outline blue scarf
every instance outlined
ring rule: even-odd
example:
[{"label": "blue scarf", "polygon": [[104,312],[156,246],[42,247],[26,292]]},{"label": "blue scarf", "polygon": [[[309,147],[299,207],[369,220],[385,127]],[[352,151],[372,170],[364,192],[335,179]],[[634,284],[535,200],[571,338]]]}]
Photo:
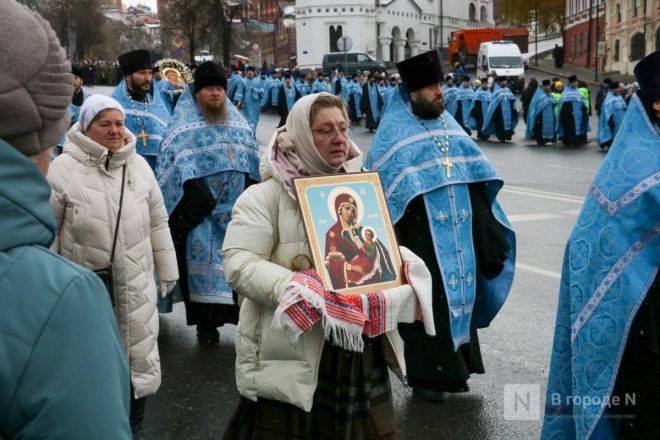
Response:
[{"label": "blue scarf", "polygon": [[542,114],[542,137],[545,139],[552,139],[555,135],[555,107],[557,103],[555,97],[550,93],[546,94],[540,86],[536,90],[528,109],[526,128],[526,138],[532,139],[534,136],[534,127],[536,119],[539,114]]},{"label": "blue scarf", "polygon": [[[599,122],[597,141],[599,144],[603,144],[615,137],[619,130],[627,109],[625,101],[621,96],[615,94],[610,91],[603,102]],[[609,123],[610,119],[612,119],[614,126],[614,130],[613,132]]]},{"label": "blue scarf", "polygon": [[473,107],[473,99],[475,94],[471,87],[462,87],[462,86],[457,89],[457,101],[463,102],[461,103],[462,110],[462,115],[464,123],[467,125],[470,117],[470,113]]},{"label": "blue scarf", "polygon": [[[136,149],[137,153],[145,157],[152,168],[155,168],[157,157],[160,153],[160,144],[165,134],[171,116],[163,99],[159,90],[154,90],[153,95],[147,94],[148,103],[143,103],[132,100],[128,93],[125,80],[122,80],[113,92],[111,96],[123,106],[126,114],[125,125],[137,138]],[[142,130],[148,136],[145,143],[141,136]]]},{"label": "blue scarf", "polygon": [[[470,339],[469,331],[473,308],[476,304],[475,324],[480,328],[488,326],[506,300],[513,280],[515,257],[515,236],[499,204],[495,199],[503,183],[490,163],[471,139],[447,111],[443,113],[449,138],[449,158],[453,166],[449,179],[443,167],[444,156],[425,127],[412,112],[408,92],[401,86],[393,94],[365,161],[365,167],[379,172],[393,224],[399,222],[407,206],[417,195],[423,195],[438,265],[441,271],[449,308],[450,327],[455,350]],[[495,278],[488,280],[478,273],[472,240],[471,206],[467,183],[484,182],[494,216],[504,227],[511,249],[507,255],[504,270]],[[444,132],[439,119],[423,121],[439,140],[444,138]]]},{"label": "blue scarf", "polygon": [[657,272],[660,261],[660,223],[658,217],[660,210],[660,156],[658,150],[660,131],[651,123],[638,96],[634,96],[623,121],[621,129],[595,178],[574,229],[566,246],[547,391],[546,410],[541,439],[598,439],[613,438],[609,421],[604,415],[614,386],[632,322]]},{"label": "blue scarf", "polygon": [[508,87],[501,87],[492,94],[492,98],[485,116],[482,129],[482,133],[485,135],[490,135],[496,133],[496,127],[494,122],[492,119],[499,106],[502,110],[503,122],[505,130],[515,130],[518,123],[518,119],[512,117],[511,107],[510,103],[512,100],[515,104],[516,98]]},{"label": "blue scarf", "polygon": [[216,206],[210,215],[187,236],[187,255],[188,279],[191,299],[195,302],[233,304],[232,291],[224,278],[224,265],[220,252],[233,205],[244,189],[246,175],[258,182],[258,147],[248,123],[232,103],[226,98],[227,119],[216,125],[207,124],[188,87],[178,102],[168,130],[168,135],[163,142],[162,152],[159,158],[156,175],[163,194],[167,211],[170,215],[183,196],[183,186],[186,181],[201,178],[216,199]]},{"label": "blue scarf", "polygon": [[[576,136],[585,134],[591,130],[589,124],[588,116],[586,114],[586,106],[583,95],[577,88],[573,88],[569,86],[562,92],[558,107],[558,115],[561,115],[561,110],[564,105],[571,105],[573,108],[573,116],[575,124]],[[564,138],[565,134],[564,128],[559,117],[558,116],[556,123],[556,130],[558,138]]]}]

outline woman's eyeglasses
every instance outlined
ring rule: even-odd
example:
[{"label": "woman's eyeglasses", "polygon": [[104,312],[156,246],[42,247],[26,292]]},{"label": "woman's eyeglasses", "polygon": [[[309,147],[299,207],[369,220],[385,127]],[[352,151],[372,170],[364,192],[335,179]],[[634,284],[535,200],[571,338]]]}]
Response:
[{"label": "woman's eyeglasses", "polygon": [[350,126],[341,126],[339,127],[312,129],[313,132],[317,134],[320,138],[324,140],[328,140],[334,137],[337,132],[344,138],[348,137],[350,129]]}]

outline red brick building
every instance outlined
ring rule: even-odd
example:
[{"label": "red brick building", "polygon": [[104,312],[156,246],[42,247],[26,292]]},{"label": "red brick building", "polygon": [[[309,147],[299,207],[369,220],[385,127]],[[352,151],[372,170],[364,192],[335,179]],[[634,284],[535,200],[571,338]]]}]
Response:
[{"label": "red brick building", "polygon": [[295,63],[296,46],[295,27],[292,16],[294,9],[295,1],[291,0],[250,0],[250,19],[266,24],[273,25],[270,29],[274,29],[274,32],[265,32],[260,39],[260,58],[269,64],[273,64],[277,67],[293,67]]},{"label": "red brick building", "polygon": [[[595,67],[596,64],[597,42],[604,40],[605,20],[605,4],[603,0],[566,0],[565,7],[565,26],[563,38],[564,56],[566,63],[587,67]],[[602,57],[603,54],[598,54]]]}]

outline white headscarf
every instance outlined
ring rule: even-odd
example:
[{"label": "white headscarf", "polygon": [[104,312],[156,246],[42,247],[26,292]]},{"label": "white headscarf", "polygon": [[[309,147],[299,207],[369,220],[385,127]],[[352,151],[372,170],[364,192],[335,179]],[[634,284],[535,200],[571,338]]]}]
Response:
[{"label": "white headscarf", "polygon": [[111,109],[119,110],[125,118],[125,111],[122,105],[112,97],[99,94],[94,94],[85,100],[81,108],[79,120],[81,126],[83,130],[87,129],[97,114],[104,110]]}]

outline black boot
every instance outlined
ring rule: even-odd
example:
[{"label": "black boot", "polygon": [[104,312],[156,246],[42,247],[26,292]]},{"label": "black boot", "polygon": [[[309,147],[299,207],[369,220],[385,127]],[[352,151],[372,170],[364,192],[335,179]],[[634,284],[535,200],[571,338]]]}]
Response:
[{"label": "black boot", "polygon": [[130,417],[129,421],[133,437],[133,440],[143,440],[144,438],[142,428],[142,422],[144,417],[144,413],[146,404],[146,396],[139,399],[135,399],[132,393],[131,397],[130,408]]}]

